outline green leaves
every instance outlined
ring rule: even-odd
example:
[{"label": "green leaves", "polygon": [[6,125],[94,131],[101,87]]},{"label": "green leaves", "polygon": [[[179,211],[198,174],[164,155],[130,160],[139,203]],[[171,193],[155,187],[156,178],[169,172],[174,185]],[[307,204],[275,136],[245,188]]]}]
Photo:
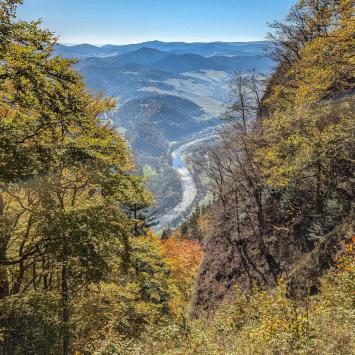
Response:
[{"label": "green leaves", "polygon": [[[105,282],[112,282],[119,288],[134,284],[136,296],[129,307],[136,307],[135,302],[146,310],[144,317],[152,310],[155,316],[167,311],[169,289],[165,263],[154,241],[144,236],[147,231],[143,210],[153,202],[141,177],[131,175],[133,164],[125,140],[100,118],[115,107],[115,100],[92,94],[87,90],[80,76],[72,68],[74,61],[52,56],[56,39],[50,32],[40,29],[40,21],[28,22],[15,20],[16,5],[21,1],[0,1],[0,251],[0,307],[11,306],[14,312],[2,313],[0,318],[6,353],[21,353],[27,348],[42,353],[58,353],[58,345],[61,341],[71,348],[70,338],[80,326],[71,321],[81,312],[74,306]],[[143,258],[152,268],[153,272],[147,272],[138,266]],[[24,326],[21,338],[17,338],[18,329],[11,326],[15,322]],[[45,313],[50,306],[56,325],[48,321]],[[48,334],[41,323],[48,327]]]}]

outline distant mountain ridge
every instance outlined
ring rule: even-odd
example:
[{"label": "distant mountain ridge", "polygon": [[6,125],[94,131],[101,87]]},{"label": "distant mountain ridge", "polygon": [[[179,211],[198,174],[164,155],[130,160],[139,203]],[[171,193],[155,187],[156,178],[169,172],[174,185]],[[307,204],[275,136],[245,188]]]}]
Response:
[{"label": "distant mountain ridge", "polygon": [[161,130],[166,138],[170,141],[178,140],[186,136],[207,126],[206,122],[199,122],[193,118],[200,117],[203,112],[200,107],[189,100],[170,95],[152,95],[144,98],[133,99],[122,105],[115,118],[119,124],[130,132],[134,136],[136,136],[135,128],[142,124],[149,122]]},{"label": "distant mountain ridge", "polygon": [[141,170],[141,174],[149,174],[149,186],[158,203],[158,215],[172,209],[180,202],[180,184],[175,171],[171,168],[169,150],[171,142],[182,141],[191,135],[217,125],[230,102],[230,84],[236,71],[246,73],[254,69],[259,73],[268,74],[272,69],[272,62],[264,53],[270,45],[268,41],[251,42],[229,42],[195,43],[151,41],[136,44],[95,46],[88,44],[67,46],[59,44],[56,48],[56,54],[68,58],[76,58],[80,61],[74,66],[83,76],[88,86],[97,92],[102,91],[107,95],[118,98],[118,111],[109,115],[110,119],[126,136],[134,153],[137,165]]},{"label": "distant mountain ridge", "polygon": [[[129,64],[137,64],[159,70],[176,74],[192,71],[201,70],[212,70],[228,72],[243,71],[254,69],[260,72],[270,71],[271,61],[267,57],[259,55],[239,56],[226,56],[218,55],[206,57],[196,54],[172,54],[154,49],[144,47],[137,50],[121,55],[105,57],[100,57],[94,56],[81,59],[78,69],[91,66],[96,66],[101,68],[120,69]],[[149,70],[149,68],[137,67],[139,71],[143,69]]]},{"label": "distant mountain ridge", "polygon": [[[88,44],[69,46],[57,45],[56,54],[69,58],[75,57],[79,59],[76,67],[83,75],[87,84],[96,91],[104,90],[104,94],[119,98],[120,112],[113,116],[114,122],[127,129],[127,134],[136,137],[137,128],[147,126],[147,121],[154,125],[154,130],[170,141],[175,140],[206,126],[207,120],[220,118],[229,100],[229,84],[235,71],[246,73],[253,69],[260,73],[270,73],[272,66],[271,60],[265,56],[265,51],[271,45],[268,41],[248,42],[227,42],[193,43],[152,41],[135,44],[95,46]],[[184,107],[197,107],[193,115],[189,110],[183,110]],[[147,144],[147,151],[158,153],[159,149],[150,149]],[[175,107],[172,102],[181,103]]]},{"label": "distant mountain ridge", "polygon": [[[254,69],[259,73],[268,74],[272,68],[272,61],[264,54],[271,43],[267,41],[245,42],[227,42],[195,43],[151,41],[136,44],[118,45],[105,45],[101,47],[88,44],[83,44],[70,46],[58,45],[56,49],[56,54],[69,58],[76,58],[80,60],[75,66],[83,75],[87,84],[96,91],[103,91],[107,95],[119,98],[121,114],[114,115],[115,122],[122,124],[121,116],[124,116],[125,127],[133,133],[134,129],[143,122],[149,121],[154,124],[156,130],[160,130],[166,139],[173,140],[198,129],[201,122],[220,118],[229,100],[229,85],[233,75],[236,71],[245,73]],[[178,109],[170,105],[174,97],[183,101],[199,108],[198,113],[193,115],[189,112],[182,112],[182,104]],[[155,107],[155,114],[142,112],[141,100],[145,100],[150,104],[142,107]],[[128,123],[130,113],[132,122]]]},{"label": "distant mountain ridge", "polygon": [[92,56],[105,57],[121,55],[130,52],[143,48],[148,48],[176,54],[197,54],[202,56],[225,55],[236,55],[240,56],[251,55],[263,55],[265,50],[272,44],[268,41],[240,42],[196,42],[192,43],[180,42],[171,42],[149,41],[136,44],[95,46],[89,44],[69,45],[57,44],[56,53],[64,57],[69,58],[75,57],[79,59],[87,58]]}]

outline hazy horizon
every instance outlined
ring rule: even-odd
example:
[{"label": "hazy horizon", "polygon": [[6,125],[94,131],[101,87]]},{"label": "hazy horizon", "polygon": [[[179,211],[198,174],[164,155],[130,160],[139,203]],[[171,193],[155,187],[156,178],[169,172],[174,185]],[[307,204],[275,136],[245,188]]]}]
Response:
[{"label": "hazy horizon", "polygon": [[174,43],[195,44],[203,44],[222,43],[231,44],[242,43],[240,44],[247,43],[255,43],[268,42],[268,39],[262,40],[238,41],[225,41],[221,40],[213,41],[191,41],[193,42],[187,41],[164,41],[156,39],[152,39],[152,40],[134,42],[118,43],[109,43],[97,44],[88,42],[70,43],[59,41],[58,43],[62,45],[69,46],[87,45],[91,45],[96,47],[113,46],[122,46],[126,45],[139,44],[152,43],[156,42],[172,44]]},{"label": "hazy horizon", "polygon": [[260,0],[249,2],[234,0],[196,0],[192,2],[188,0],[173,1],[157,0],[153,2],[148,2],[144,0],[119,1],[111,0],[79,0],[75,1],[65,0],[25,0],[23,5],[18,10],[19,19],[30,20],[43,19],[43,27],[47,28],[59,36],[61,43],[77,44],[88,43],[98,46],[109,44],[120,45],[145,42],[153,39],[165,42],[204,42],[208,43],[217,41],[230,42],[241,42],[260,41],[264,40],[268,29],[267,23],[274,20],[280,20],[286,16],[294,0],[275,0],[271,3]]}]

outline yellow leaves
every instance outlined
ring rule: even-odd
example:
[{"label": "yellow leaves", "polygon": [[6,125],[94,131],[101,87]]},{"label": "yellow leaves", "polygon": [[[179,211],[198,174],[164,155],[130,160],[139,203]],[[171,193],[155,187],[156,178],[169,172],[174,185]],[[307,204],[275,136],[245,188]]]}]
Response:
[{"label": "yellow leaves", "polygon": [[248,334],[250,341],[254,342],[270,342],[276,340],[281,333],[296,332],[299,328],[299,324],[298,319],[295,319],[292,307],[292,303],[285,297],[286,291],[285,285],[281,284],[274,292],[259,291],[254,293],[250,299],[251,304],[247,307],[253,307],[257,315],[255,322],[251,324]]},{"label": "yellow leaves", "polygon": [[89,101],[87,106],[86,107],[86,111],[88,115],[95,117],[97,117],[102,114],[106,113],[115,109],[117,105],[117,101],[115,98],[109,97],[105,97],[102,91],[96,96],[92,96],[88,95]]},{"label": "yellow leaves", "polygon": [[172,262],[175,275],[176,278],[181,278],[183,282],[190,283],[194,278],[196,274],[197,269],[199,266],[203,255],[202,251],[201,246],[198,242],[189,240],[180,240],[175,237],[171,237],[164,241],[163,244],[164,252],[167,258]]},{"label": "yellow leaves", "polygon": [[[297,302],[287,297],[287,291],[285,282],[281,279],[276,289],[268,291],[255,290],[246,296],[237,290],[234,301],[224,304],[222,308],[208,324],[203,328],[205,349],[211,348],[222,336],[226,353],[241,354],[246,353],[257,354],[319,353],[333,353],[324,349],[334,345],[336,349],[351,349],[353,323],[355,319],[355,313],[351,309],[353,296],[349,291],[354,285],[349,272],[345,270],[339,273],[332,271],[322,279],[322,287],[319,295]],[[191,338],[193,343],[194,336],[198,336],[200,331],[198,322],[193,326]],[[338,345],[339,340],[346,343]]]},{"label": "yellow leaves", "polygon": [[[280,280],[277,289],[265,291],[255,289],[249,293],[243,292],[236,288],[235,297],[225,302],[219,309],[213,317],[196,321],[189,321],[182,317],[178,324],[172,318],[165,321],[157,319],[148,327],[148,331],[140,332],[140,338],[135,333],[135,339],[113,343],[117,333],[113,327],[106,327],[101,340],[105,339],[117,353],[125,353],[129,347],[130,353],[137,354],[151,353],[162,354],[266,354],[328,354],[339,353],[344,354],[353,353],[355,349],[353,326],[355,319],[355,313],[353,307],[354,291],[354,279],[350,272],[343,270],[331,270],[328,274],[322,277],[320,294],[298,302],[287,297],[287,287],[284,281]],[[114,307],[107,302],[107,312],[111,309],[112,313],[107,313],[104,324],[123,324],[127,324],[125,312],[117,314]],[[109,298],[116,302],[123,300],[115,292]],[[137,314],[134,307],[131,312],[138,315],[146,313],[144,305]],[[96,321],[94,316],[91,323],[93,328],[102,318]],[[172,309],[180,306],[176,302],[171,302]],[[92,302],[91,306],[94,310],[98,303]],[[127,293],[126,289],[121,289],[120,294]],[[91,300],[86,300],[89,305]]]},{"label": "yellow leaves", "polygon": [[[342,249],[339,254],[339,255],[336,260],[336,267],[341,270],[347,271],[353,273],[355,272],[355,240],[355,236],[350,237],[347,241],[343,243]],[[355,297],[355,288],[353,291]]]},{"label": "yellow leaves", "polygon": [[16,110],[9,105],[3,104],[5,103],[0,103],[0,116],[4,123],[5,124],[9,124],[14,118],[16,114]]},{"label": "yellow leaves", "polygon": [[[300,55],[284,73],[282,82],[272,86],[266,98],[265,103],[271,113],[269,118],[264,121],[264,125],[266,145],[257,153],[258,159],[263,168],[264,173],[272,185],[283,187],[296,179],[312,175],[312,168],[315,162],[320,163],[326,171],[331,169],[332,159],[339,158],[349,160],[349,146],[354,145],[354,135],[353,120],[354,108],[350,103],[354,101],[352,97],[340,99],[328,99],[353,89],[354,75],[354,41],[355,23],[352,18],[354,7],[353,1],[344,0],[339,4],[335,4],[318,8],[314,7],[317,2],[312,3],[305,1],[298,4],[300,8],[312,8],[315,14],[307,19],[312,22],[307,24],[314,30],[315,37],[307,43],[301,51]],[[316,30],[328,24],[328,33]]]},{"label": "yellow leaves", "polygon": [[284,111],[275,111],[272,116],[264,122],[264,137],[267,144],[257,151],[256,156],[263,169],[264,174],[270,184],[275,187],[286,187],[290,182],[297,183],[305,177],[310,178],[315,175],[314,169],[317,164],[321,164],[324,175],[328,173],[336,159],[350,160],[351,154],[351,148],[354,143],[354,133],[353,116],[354,108],[352,102],[352,96],[346,96],[337,100],[321,101],[308,105],[300,105]]},{"label": "yellow leaves", "polygon": [[174,296],[170,302],[171,309],[175,316],[179,317],[183,315],[190,300],[192,289],[199,265],[202,259],[202,250],[200,245],[198,242],[189,240],[177,239],[176,236],[173,236],[162,243],[163,251],[164,254],[171,266],[172,270],[172,283],[176,286],[178,291]]},{"label": "yellow leaves", "polygon": [[[327,35],[319,36],[306,45],[302,53],[302,57],[294,66],[292,70],[295,76],[297,85],[296,88],[296,104],[301,104],[310,103],[322,97],[326,93],[332,90],[338,92],[345,90],[351,87],[351,78],[354,74],[351,68],[351,63],[354,59],[353,44],[354,39],[353,34],[355,30],[354,21],[348,20],[347,16],[343,17],[340,16],[337,25],[333,27],[332,32]],[[348,5],[339,8],[333,11],[338,11],[342,14],[345,14],[345,9]]]}]

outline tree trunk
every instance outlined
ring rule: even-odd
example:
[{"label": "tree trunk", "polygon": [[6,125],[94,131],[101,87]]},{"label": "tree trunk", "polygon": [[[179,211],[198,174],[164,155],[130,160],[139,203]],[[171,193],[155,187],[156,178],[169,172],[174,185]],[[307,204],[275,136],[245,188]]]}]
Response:
[{"label": "tree trunk", "polygon": [[269,270],[272,274],[276,284],[277,282],[277,277],[280,270],[278,264],[275,259],[269,251],[265,243],[263,236],[264,236],[265,224],[264,216],[263,207],[261,199],[261,189],[256,189],[254,192],[254,196],[257,207],[258,231],[259,229],[259,248],[262,253],[263,254],[268,265]]},{"label": "tree trunk", "polygon": [[70,339],[69,328],[69,320],[70,316],[69,311],[69,300],[68,277],[68,267],[66,263],[67,262],[65,262],[62,267],[62,282],[61,286],[62,298],[62,311],[63,333],[63,355],[69,355],[69,343]]},{"label": "tree trunk", "polygon": [[315,201],[315,206],[317,214],[319,214],[319,216],[322,212],[322,208],[321,189],[321,172],[322,174],[321,168],[321,164],[318,160],[316,168],[316,182]]}]

